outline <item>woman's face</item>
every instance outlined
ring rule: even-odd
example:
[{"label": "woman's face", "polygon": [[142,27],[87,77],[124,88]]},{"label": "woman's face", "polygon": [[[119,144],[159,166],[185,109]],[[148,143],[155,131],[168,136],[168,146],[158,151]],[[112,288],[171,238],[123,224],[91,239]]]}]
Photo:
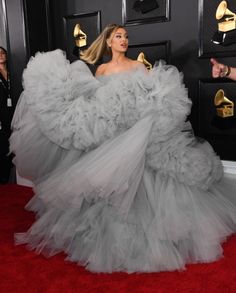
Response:
[{"label": "woman's face", "polygon": [[7,60],[6,52],[1,48],[0,49],[0,64],[5,64]]},{"label": "woman's face", "polygon": [[120,52],[124,53],[127,51],[128,47],[128,36],[127,31],[123,28],[119,28],[113,32],[108,40],[108,46],[111,48],[112,52]]}]

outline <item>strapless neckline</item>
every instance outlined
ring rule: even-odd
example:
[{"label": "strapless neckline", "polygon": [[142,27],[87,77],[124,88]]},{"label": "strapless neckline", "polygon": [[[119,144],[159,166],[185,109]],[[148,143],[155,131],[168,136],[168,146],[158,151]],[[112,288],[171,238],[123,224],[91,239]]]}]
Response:
[{"label": "strapless neckline", "polygon": [[145,73],[144,68],[140,67],[135,67],[135,68],[128,70],[120,72],[116,72],[108,74],[105,74],[97,76],[95,77],[99,80],[108,79],[110,78],[122,76],[130,76],[128,75],[133,74],[137,72],[141,72]]}]

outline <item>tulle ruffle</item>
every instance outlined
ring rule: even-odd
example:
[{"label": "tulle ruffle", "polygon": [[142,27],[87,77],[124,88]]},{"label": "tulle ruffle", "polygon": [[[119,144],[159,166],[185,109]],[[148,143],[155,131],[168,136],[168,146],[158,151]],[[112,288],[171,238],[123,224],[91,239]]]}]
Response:
[{"label": "tulle ruffle", "polygon": [[37,220],[26,233],[16,233],[16,244],[27,244],[29,248],[50,256],[62,251],[66,252],[70,261],[74,261],[87,267],[90,271],[103,272],[123,271],[130,272],[146,272],[167,270],[184,269],[186,263],[195,262],[207,262],[215,260],[222,256],[221,243],[236,230],[236,205],[235,186],[224,178],[220,160],[207,142],[194,137],[191,130],[186,131],[186,118],[190,111],[191,104],[182,81],[182,76],[175,67],[159,63],[148,74],[140,68],[129,72],[94,78],[85,63],[79,61],[69,64],[61,50],[46,53],[39,53],[31,59],[24,73],[24,91],[18,103],[12,124],[13,132],[10,141],[11,151],[15,153],[14,161],[19,174],[32,180],[35,185],[34,189],[36,194],[27,205],[27,209],[34,211],[37,215]]},{"label": "tulle ruffle", "polygon": [[[95,272],[105,272],[110,273],[115,271],[136,272],[146,272],[183,270],[186,263],[210,262],[221,258],[223,252],[221,244],[229,235],[235,232],[236,224],[235,200],[234,204],[227,199],[228,182],[222,181],[220,187],[217,185],[206,191],[190,188],[169,177],[157,174],[154,176],[151,172],[145,171],[132,204],[126,217],[113,205],[106,199],[100,198],[93,202],[89,202],[84,198],[79,208],[75,206],[61,208],[49,206],[41,201],[40,197],[35,197],[27,204],[27,209],[37,212],[39,218],[26,233],[15,233],[16,244],[27,244],[28,248],[49,257],[63,251],[67,254],[67,260],[72,261],[84,266],[89,270]],[[224,196],[220,192],[224,188]]]}]

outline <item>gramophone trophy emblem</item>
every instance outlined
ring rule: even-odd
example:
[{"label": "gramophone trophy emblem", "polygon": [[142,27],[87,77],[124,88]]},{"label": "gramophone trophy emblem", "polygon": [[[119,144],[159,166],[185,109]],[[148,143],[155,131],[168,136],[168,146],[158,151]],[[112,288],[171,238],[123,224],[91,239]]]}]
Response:
[{"label": "gramophone trophy emblem", "polygon": [[219,44],[225,46],[235,43],[236,43],[236,14],[231,11],[227,8],[227,2],[225,1],[221,1],[217,8],[216,13],[216,19],[218,22],[218,31],[213,35],[212,42],[216,44]]},{"label": "gramophone trophy emblem", "polygon": [[216,108],[217,116],[222,117],[220,118],[225,118],[234,116],[234,103],[226,97],[223,89],[219,89],[216,94],[214,100],[214,104]]},{"label": "gramophone trophy emblem", "polygon": [[79,23],[77,23],[74,28],[73,32],[73,36],[75,41],[75,46],[73,52],[74,55],[78,57],[80,56],[80,48],[85,47],[87,44],[87,36],[81,29],[81,27]]},{"label": "gramophone trophy emblem", "polygon": [[75,39],[76,46],[80,48],[86,46],[87,44],[87,35],[82,31],[79,23],[77,23],[74,28],[73,35]]},{"label": "gramophone trophy emblem", "polygon": [[148,70],[152,69],[152,64],[145,59],[145,56],[143,52],[142,52],[138,55],[137,60],[141,62],[145,65]]}]

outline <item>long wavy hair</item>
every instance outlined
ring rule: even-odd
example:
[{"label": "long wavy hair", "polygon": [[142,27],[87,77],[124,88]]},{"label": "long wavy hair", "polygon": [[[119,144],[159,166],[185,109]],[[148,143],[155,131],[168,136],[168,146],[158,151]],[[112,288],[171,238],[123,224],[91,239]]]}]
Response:
[{"label": "long wavy hair", "polygon": [[86,62],[90,64],[94,64],[98,61],[105,55],[111,56],[112,55],[111,48],[108,46],[107,41],[110,37],[113,32],[120,28],[123,28],[123,26],[115,24],[110,24],[106,26],[102,32],[94,42],[85,50],[80,53],[80,58]]}]

